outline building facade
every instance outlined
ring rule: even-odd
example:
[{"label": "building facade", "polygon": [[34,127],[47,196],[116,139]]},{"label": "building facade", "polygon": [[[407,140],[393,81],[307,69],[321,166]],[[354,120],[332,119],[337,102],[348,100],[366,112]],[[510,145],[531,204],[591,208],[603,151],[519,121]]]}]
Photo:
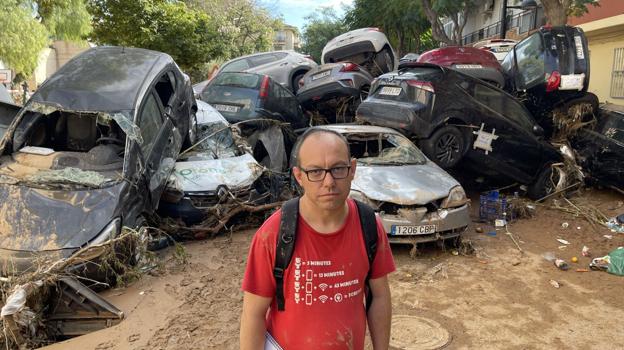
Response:
[{"label": "building facade", "polygon": [[275,33],[273,45],[274,50],[298,50],[300,47],[300,41],[298,29],[296,27],[288,25],[284,25],[284,27],[279,30]]}]

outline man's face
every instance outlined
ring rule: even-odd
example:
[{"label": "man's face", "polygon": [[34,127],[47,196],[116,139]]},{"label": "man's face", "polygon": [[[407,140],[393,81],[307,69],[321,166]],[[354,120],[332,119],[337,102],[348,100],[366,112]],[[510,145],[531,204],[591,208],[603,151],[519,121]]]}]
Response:
[{"label": "man's face", "polygon": [[[318,209],[330,210],[338,209],[344,206],[345,201],[349,194],[352,180],[354,176],[356,164],[355,160],[350,160],[347,146],[336,135],[321,132],[309,136],[301,146],[299,153],[299,167],[294,167],[293,171],[296,179],[300,186],[304,189],[305,195]],[[326,169],[351,166],[351,168],[346,177],[341,179],[335,179],[330,172],[326,172],[324,180],[318,182],[310,181],[304,170],[308,171],[316,169]]]}]

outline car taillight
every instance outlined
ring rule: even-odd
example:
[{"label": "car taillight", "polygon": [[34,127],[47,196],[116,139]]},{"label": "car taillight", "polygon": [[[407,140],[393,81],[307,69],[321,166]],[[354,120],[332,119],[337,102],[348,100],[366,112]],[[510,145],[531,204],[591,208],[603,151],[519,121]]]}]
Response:
[{"label": "car taillight", "polygon": [[552,74],[547,73],[545,74],[546,82],[546,92],[549,92],[557,90],[560,84],[561,78],[561,74],[557,71],[553,71]]},{"label": "car taillight", "polygon": [[266,98],[268,97],[269,83],[269,77],[265,75],[261,83],[259,96],[261,97],[259,98]]},{"label": "car taillight", "polygon": [[435,89],[434,88],[430,82],[415,80],[408,80],[407,83],[410,86],[418,88],[427,91],[431,93],[435,93]]},{"label": "car taillight", "polygon": [[340,72],[349,72],[358,71],[360,70],[358,65],[350,62],[348,63],[343,64],[343,66],[340,70]]}]

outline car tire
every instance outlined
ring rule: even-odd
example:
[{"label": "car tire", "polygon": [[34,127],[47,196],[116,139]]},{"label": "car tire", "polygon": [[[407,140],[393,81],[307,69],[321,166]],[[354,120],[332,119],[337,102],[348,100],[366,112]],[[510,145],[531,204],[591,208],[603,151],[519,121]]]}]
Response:
[{"label": "car tire", "polygon": [[462,132],[455,126],[446,125],[436,130],[429,138],[425,139],[420,143],[423,151],[427,156],[430,159],[443,168],[446,169],[453,167],[459,162],[465,153],[466,149],[466,144]]},{"label": "car tire", "polygon": [[359,106],[368,96],[370,88],[371,87],[367,85],[363,85],[360,89],[358,95],[353,97],[352,101],[349,107],[349,113],[354,117],[356,113],[356,111]]},{"label": "car tire", "polygon": [[376,65],[383,71],[379,73],[382,74],[387,73],[393,70],[393,59],[392,55],[388,46],[386,46],[376,55],[375,59]]},{"label": "car tire", "polygon": [[185,136],[182,147],[183,150],[188,148],[194,145],[197,141],[197,121],[196,112],[193,112],[190,118],[189,119],[189,128],[187,133]]},{"label": "car tire", "polygon": [[299,82],[303,77],[305,74],[305,72],[299,72],[301,73],[296,73],[293,77],[291,83],[292,87],[292,91],[294,95],[296,95],[299,89]]},{"label": "car tire", "polygon": [[536,179],[528,188],[527,194],[530,199],[535,200],[541,199],[548,195],[552,194],[555,190],[556,186],[556,182],[558,182],[558,172],[553,172],[553,168],[552,165],[549,165],[541,171]]}]

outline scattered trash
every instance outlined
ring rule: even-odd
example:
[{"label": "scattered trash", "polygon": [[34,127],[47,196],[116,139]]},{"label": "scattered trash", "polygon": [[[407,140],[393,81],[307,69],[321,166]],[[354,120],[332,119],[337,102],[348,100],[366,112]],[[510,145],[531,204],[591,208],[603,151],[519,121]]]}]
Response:
[{"label": "scattered trash", "polygon": [[487,235],[492,237],[496,237],[497,233],[494,231],[490,231],[492,232],[488,232]]},{"label": "scattered trash", "polygon": [[605,236],[605,238],[610,240],[611,239],[614,237],[611,235],[603,235],[604,238]]},{"label": "scattered trash", "polygon": [[578,258],[575,256],[571,258],[571,262],[576,263],[578,262]]},{"label": "scattered trash", "polygon": [[457,250],[453,250],[451,251],[452,255],[457,256],[459,255],[459,252]]},{"label": "scattered trash", "polygon": [[483,222],[494,222],[498,220],[505,220],[505,222],[509,222],[514,219],[511,214],[512,212],[511,208],[508,203],[507,197],[496,191],[491,191],[485,194],[480,195],[479,219]]},{"label": "scattered trash", "polygon": [[569,241],[562,239],[558,239],[556,240],[562,244],[569,245],[570,243]]},{"label": "scattered trash", "polygon": [[610,232],[624,233],[624,224],[618,219],[623,216],[621,214],[620,216],[611,218],[606,222],[606,226],[612,231]]},{"label": "scattered trash", "polygon": [[587,246],[583,246],[582,251],[582,255],[586,257],[589,257],[591,255],[590,250]]},{"label": "scattered trash", "polygon": [[589,267],[593,270],[598,270],[605,271],[608,269],[610,262],[610,257],[611,256],[607,255],[606,256],[594,258],[590,264],[589,263]]},{"label": "scattered trash", "polygon": [[504,227],[506,224],[506,220],[502,219],[496,219],[495,222],[495,227]]},{"label": "scattered trash", "polygon": [[567,248],[567,246],[565,245],[560,245],[562,246],[558,246],[559,251],[560,250],[563,250]]},{"label": "scattered trash", "polygon": [[482,227],[476,227],[475,230],[477,233],[483,233],[484,231]]},{"label": "scattered trash", "polygon": [[550,280],[549,282],[553,287],[558,289],[559,287],[560,289],[560,285],[559,282],[558,282],[554,280]]},{"label": "scattered trash", "polygon": [[578,225],[577,230],[581,230],[581,227],[579,226]]},{"label": "scattered trash", "polygon": [[553,252],[548,252],[543,254],[543,258],[548,261],[551,262],[557,267],[562,270],[568,270],[569,267],[565,260],[557,258],[556,257]]},{"label": "scattered trash", "polygon": [[561,227],[565,229],[569,227],[569,224],[567,222],[563,222],[561,225]]},{"label": "scattered trash", "polygon": [[576,269],[576,272],[590,272],[590,270],[586,269],[578,268],[580,269]]}]

